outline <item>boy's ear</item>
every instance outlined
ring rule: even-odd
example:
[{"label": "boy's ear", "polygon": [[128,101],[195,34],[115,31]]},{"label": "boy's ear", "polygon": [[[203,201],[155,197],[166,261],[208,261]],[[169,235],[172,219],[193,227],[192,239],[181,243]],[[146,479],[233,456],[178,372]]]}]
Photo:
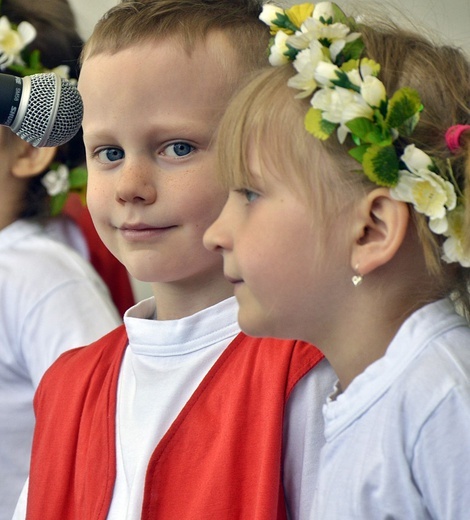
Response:
[{"label": "boy's ear", "polygon": [[45,170],[52,162],[55,156],[57,149],[56,147],[44,147],[36,148],[25,141],[15,143],[16,149],[16,155],[11,170],[13,175],[18,178],[26,178],[36,176]]},{"label": "boy's ear", "polygon": [[387,188],[378,188],[368,193],[360,205],[354,230],[355,234],[351,257],[351,267],[361,275],[365,275],[385,264],[392,259],[402,244],[406,234],[410,217],[408,207],[406,203],[398,201],[392,198]]}]

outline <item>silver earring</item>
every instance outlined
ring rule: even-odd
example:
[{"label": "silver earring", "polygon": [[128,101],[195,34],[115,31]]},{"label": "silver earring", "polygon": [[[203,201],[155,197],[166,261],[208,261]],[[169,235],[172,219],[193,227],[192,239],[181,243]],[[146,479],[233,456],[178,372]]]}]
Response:
[{"label": "silver earring", "polygon": [[[363,280],[363,276],[359,273],[352,276],[352,282],[355,287],[359,286],[362,282]],[[354,269],[356,272],[356,273],[358,272],[359,264],[357,264]]]},{"label": "silver earring", "polygon": [[355,287],[356,285],[356,287],[362,283],[363,279],[362,275],[354,275],[352,278],[352,282]]}]

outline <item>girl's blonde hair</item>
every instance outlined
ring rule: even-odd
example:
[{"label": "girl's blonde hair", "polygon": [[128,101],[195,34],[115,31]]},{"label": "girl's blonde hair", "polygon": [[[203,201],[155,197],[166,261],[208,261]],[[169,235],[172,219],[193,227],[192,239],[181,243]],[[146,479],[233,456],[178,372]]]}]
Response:
[{"label": "girl's blonde hair", "polygon": [[[324,220],[367,191],[377,188],[360,170],[360,165],[349,156],[347,143],[340,144],[335,135],[323,142],[315,138],[304,129],[304,118],[309,106],[309,99],[295,99],[296,91],[287,86],[287,80],[295,74],[292,64],[279,67],[270,67],[253,79],[235,98],[222,121],[218,139],[219,169],[222,180],[227,187],[240,187],[253,185],[247,161],[251,145],[257,147],[264,165],[275,165],[275,169],[292,186],[307,197],[313,208],[315,218]],[[420,120],[411,138],[398,140],[397,147],[414,144],[430,156],[443,163],[449,162],[466,200],[465,224],[467,245],[470,240],[470,156],[470,131],[463,134],[461,150],[452,154],[446,146],[445,133],[449,127],[456,124],[470,124],[470,64],[462,50],[451,46],[435,44],[421,35],[398,27],[388,20],[382,20],[370,25],[359,27],[365,46],[364,55],[381,64],[380,78],[390,95],[400,87],[407,86],[418,90],[424,107]],[[420,240],[428,270],[443,294],[451,294],[459,299],[463,309],[468,313],[470,309],[469,286],[470,270],[455,264],[447,264],[442,259],[442,236],[431,232],[424,217],[409,207]]]}]

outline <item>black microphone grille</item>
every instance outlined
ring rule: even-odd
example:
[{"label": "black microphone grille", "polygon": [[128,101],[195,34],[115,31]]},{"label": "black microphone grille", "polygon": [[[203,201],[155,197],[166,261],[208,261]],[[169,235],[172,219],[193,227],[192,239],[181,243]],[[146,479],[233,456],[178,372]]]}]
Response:
[{"label": "black microphone grille", "polygon": [[32,75],[23,77],[23,91],[18,113],[11,128],[19,137],[37,147],[52,147],[62,145],[74,137],[80,128],[83,115],[83,104],[78,90],[68,81],[52,72]]}]

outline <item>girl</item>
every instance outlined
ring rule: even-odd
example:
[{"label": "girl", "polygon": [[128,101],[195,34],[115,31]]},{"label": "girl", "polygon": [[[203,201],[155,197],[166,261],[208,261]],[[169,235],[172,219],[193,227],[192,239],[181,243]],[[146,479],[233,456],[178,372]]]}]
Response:
[{"label": "girl", "polygon": [[324,1],[316,6],[304,4],[285,10],[266,5],[261,18],[270,25],[274,39],[269,60],[275,67],[257,76],[234,99],[223,120],[219,136],[220,172],[231,194],[220,216],[205,234],[205,247],[222,252],[226,277],[234,284],[241,328],[249,334],[299,338],[319,345],[339,379],[324,408],[326,444],[322,450],[318,485],[313,502],[312,519],[459,519],[468,518],[470,475],[465,466],[470,457],[470,345],[468,280],[470,267],[468,180],[470,173],[470,65],[460,50],[435,44],[388,22],[357,25],[334,4]]}]

